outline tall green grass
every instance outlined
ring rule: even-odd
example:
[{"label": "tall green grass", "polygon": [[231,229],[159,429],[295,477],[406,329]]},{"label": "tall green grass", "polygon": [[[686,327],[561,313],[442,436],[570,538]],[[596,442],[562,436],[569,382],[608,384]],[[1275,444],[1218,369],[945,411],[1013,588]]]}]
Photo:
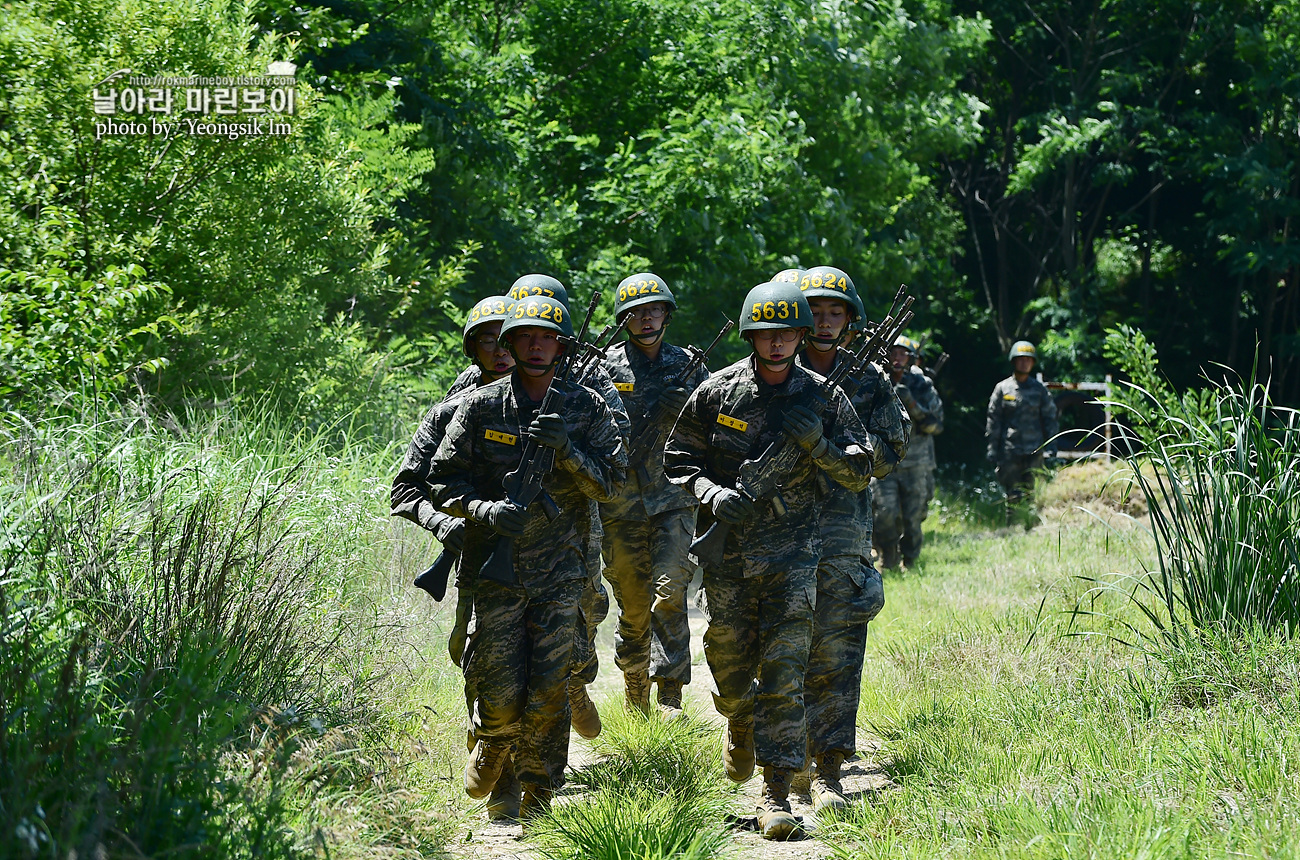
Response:
[{"label": "tall green grass", "polygon": [[[0,855],[20,857],[289,857],[336,849],[330,798],[346,796],[358,808],[380,787],[388,808],[409,807],[393,737],[411,730],[412,716],[393,712],[390,650],[404,632],[374,624],[372,575],[388,576],[375,545],[387,542],[387,476],[396,457],[394,448],[287,429],[268,413],[162,418],[137,409],[111,420],[5,418],[0,443],[0,821]],[[418,822],[403,810],[400,840],[419,855],[438,848],[450,828],[443,822]],[[381,832],[385,821],[365,822]]]}]

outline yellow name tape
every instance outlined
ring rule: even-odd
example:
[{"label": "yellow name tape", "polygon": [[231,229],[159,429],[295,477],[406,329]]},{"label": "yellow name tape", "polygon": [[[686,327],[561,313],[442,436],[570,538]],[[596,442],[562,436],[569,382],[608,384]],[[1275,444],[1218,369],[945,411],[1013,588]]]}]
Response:
[{"label": "yellow name tape", "polygon": [[617,391],[623,392],[630,392],[634,390],[634,383],[629,382],[627,383],[617,382],[614,384]]},{"label": "yellow name tape", "polygon": [[718,413],[717,422],[722,425],[745,433],[748,427],[747,422],[743,421],[721,413]]},{"label": "yellow name tape", "polygon": [[1002,398],[1006,401],[1013,401],[1017,399],[1017,395],[1013,394],[1004,394]]},{"label": "yellow name tape", "polygon": [[517,437],[513,435],[508,434],[488,429],[485,432],[485,438],[490,441],[498,442],[513,446],[517,444]]}]

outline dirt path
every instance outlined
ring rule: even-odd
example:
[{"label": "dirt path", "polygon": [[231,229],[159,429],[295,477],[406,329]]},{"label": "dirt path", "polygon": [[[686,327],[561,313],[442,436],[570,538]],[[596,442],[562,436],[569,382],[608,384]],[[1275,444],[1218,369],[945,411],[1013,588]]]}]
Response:
[{"label": "dirt path", "polygon": [[[792,812],[804,822],[809,835],[802,839],[785,842],[768,841],[752,829],[754,809],[762,787],[761,777],[755,775],[737,797],[735,813],[742,824],[733,831],[734,856],[764,860],[782,858],[827,858],[832,856],[828,846],[816,838],[816,824],[809,798],[791,793]],[[458,840],[448,845],[449,856],[469,860],[541,860],[523,839],[521,826],[496,824],[488,821],[484,812],[472,818]],[[684,689],[686,709],[695,716],[716,724],[720,735],[726,723],[712,707],[709,672],[703,658],[702,637],[706,621],[691,600],[690,609],[693,665],[692,682]],[[598,637],[601,667],[599,676],[589,691],[602,710],[620,705],[622,698],[622,676],[613,665],[613,641],[617,607],[612,605],[610,616],[601,627]],[[879,747],[873,738],[860,734],[858,743],[862,758],[845,765],[842,781],[850,801],[881,791],[889,785],[889,779],[871,758],[871,751]],[[589,743],[575,733],[571,735],[570,768],[577,769],[598,760]]]}]

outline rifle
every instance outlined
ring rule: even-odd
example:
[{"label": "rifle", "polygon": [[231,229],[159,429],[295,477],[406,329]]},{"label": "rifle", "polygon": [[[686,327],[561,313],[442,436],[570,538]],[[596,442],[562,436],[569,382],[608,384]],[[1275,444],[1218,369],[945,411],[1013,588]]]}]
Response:
[{"label": "rifle", "polygon": [[948,353],[943,352],[939,357],[934,365],[930,370],[929,375],[932,380],[940,373],[950,357]]},{"label": "rifle", "polygon": [[[652,451],[658,449],[666,428],[670,415],[666,405],[660,401],[630,443],[630,463],[642,488],[648,488],[652,482],[645,463]],[[685,366],[667,382],[667,388],[680,386],[706,365],[709,354],[734,326],[734,322],[728,321],[707,348],[702,350],[692,345],[686,347],[692,357]],[[675,420],[675,414],[670,417]]]},{"label": "rifle", "polygon": [[[914,316],[910,309],[914,299],[906,294],[906,286],[900,286],[887,315],[857,350],[846,352],[813,393],[816,408],[823,416],[833,401],[836,387],[855,391],[862,383],[862,378],[872,362],[886,355],[888,347]],[[768,498],[776,517],[783,517],[789,509],[779,491],[805,452],[782,433],[756,458],[742,461],[735,489],[755,503]],[[716,520],[705,532],[691,543],[690,551],[703,566],[720,564],[732,524]]]},{"label": "rifle", "polygon": [[[506,500],[525,510],[535,501],[540,501],[547,519],[552,520],[559,516],[559,508],[543,488],[543,479],[552,470],[555,460],[555,451],[527,437],[519,466],[505,476],[503,483]],[[555,413],[563,406],[565,395],[556,387],[556,382],[567,382],[577,364],[586,353],[581,347],[600,297],[600,291],[594,291],[580,331],[576,338],[559,338],[565,349],[537,414],[541,415]],[[508,535],[499,535],[496,545],[480,569],[480,576],[504,584],[518,584],[518,577],[512,559],[514,538]]]}]

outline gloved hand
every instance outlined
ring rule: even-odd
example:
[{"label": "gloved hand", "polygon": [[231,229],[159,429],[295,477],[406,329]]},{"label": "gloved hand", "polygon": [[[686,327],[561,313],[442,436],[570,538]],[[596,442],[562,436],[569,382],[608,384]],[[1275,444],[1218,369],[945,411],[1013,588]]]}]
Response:
[{"label": "gloved hand", "polygon": [[736,524],[749,518],[754,514],[755,508],[754,503],[748,498],[736,490],[728,488],[722,488],[713,498],[711,504],[714,515],[718,520],[730,524]]},{"label": "gloved hand", "polygon": [[799,445],[810,452],[815,451],[823,439],[823,428],[821,418],[812,410],[802,406],[793,406],[786,413],[783,425],[784,432],[791,436]]},{"label": "gloved hand", "polygon": [[454,553],[460,553],[463,549],[466,525],[463,519],[447,520],[437,531],[437,536],[443,547]]},{"label": "gloved hand", "polygon": [[671,415],[679,415],[689,398],[690,393],[687,389],[679,387],[674,387],[665,390],[660,396],[659,402]]},{"label": "gloved hand", "polygon": [[566,459],[572,454],[573,444],[569,437],[567,426],[562,416],[552,413],[539,415],[534,419],[528,429],[528,434],[540,444],[555,450],[557,458],[561,460]]},{"label": "gloved hand", "polygon": [[487,526],[500,534],[512,537],[518,537],[524,533],[528,517],[526,511],[513,503],[505,500],[493,501],[476,500],[470,503],[466,512],[468,517]]}]

